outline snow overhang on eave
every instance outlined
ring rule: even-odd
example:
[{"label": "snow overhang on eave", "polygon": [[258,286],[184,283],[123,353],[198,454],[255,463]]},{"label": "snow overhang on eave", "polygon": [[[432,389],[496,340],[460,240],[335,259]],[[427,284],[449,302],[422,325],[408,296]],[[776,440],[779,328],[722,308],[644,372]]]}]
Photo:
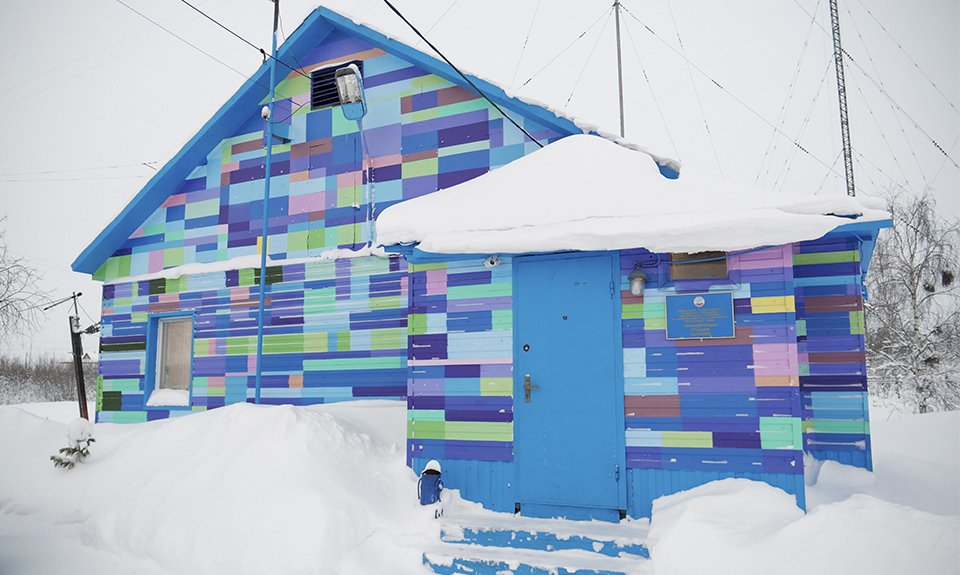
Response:
[{"label": "snow overhang on eave", "polygon": [[[419,247],[419,243],[381,246],[386,253],[403,256],[408,262],[417,264],[475,260],[480,261],[495,256],[517,257],[575,252],[580,251],[575,249],[544,251],[540,252],[522,251],[512,252],[508,251],[461,253],[440,253],[423,250]],[[867,273],[878,235],[880,230],[893,227],[893,219],[853,222],[839,226],[821,237],[853,237],[860,240],[860,260],[862,275]],[[735,255],[740,252],[748,252],[775,246],[760,245],[733,251],[730,255]],[[643,249],[647,246],[634,246],[630,248],[615,248],[619,249]],[[808,241],[822,238],[810,238]]]}]

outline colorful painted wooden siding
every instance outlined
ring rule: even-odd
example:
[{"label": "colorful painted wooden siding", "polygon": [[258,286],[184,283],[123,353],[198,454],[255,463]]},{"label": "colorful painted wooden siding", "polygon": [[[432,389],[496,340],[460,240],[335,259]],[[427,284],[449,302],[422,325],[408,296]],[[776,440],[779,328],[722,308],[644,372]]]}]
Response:
[{"label": "colorful painted wooden siding", "polygon": [[[269,254],[276,259],[316,256],[332,248],[357,248],[371,240],[371,219],[389,205],[462,183],[538,148],[479,96],[354,37],[335,31],[299,62],[306,71],[352,60],[362,60],[368,112],[361,123],[345,120],[339,107],[310,110],[308,79],[292,72],[279,83],[274,121],[288,126],[291,142],[274,146],[269,225]],[[93,276],[103,280],[147,274],[188,263],[220,261],[258,253],[263,214],[262,205],[264,167],[263,122],[257,107],[233,137],[223,140],[170,196]],[[561,136],[515,113],[515,119],[543,143]]]},{"label": "colorful painted wooden siding", "polygon": [[[621,252],[621,294],[624,355],[626,450],[629,513],[633,516],[648,516],[654,498],[723,477],[745,477],[766,481],[797,495],[803,505],[803,474],[800,395],[795,320],[792,249],[784,245],[728,258],[729,278],[721,280],[670,280],[668,255],[635,250]],[[700,340],[667,340],[665,336],[665,295],[675,293],[693,293],[710,291],[733,292],[737,336],[730,339]],[[627,277],[638,261],[649,277],[643,296],[632,296]]]},{"label": "colorful painted wooden siding", "polygon": [[[310,110],[308,80],[292,72],[279,85],[274,121],[288,125],[291,143],[275,146],[269,218],[269,255],[276,260],[318,256],[333,248],[360,248],[372,238],[371,220],[387,206],[463,182],[537,149],[482,98],[347,34],[334,33],[299,62],[308,71],[351,60],[363,60],[368,113],[361,123],[345,120],[339,107]],[[197,310],[193,405],[197,410],[249,398],[254,374],[256,291],[253,270],[191,276],[176,280],[124,283],[122,279],[187,264],[217,262],[259,253],[264,169],[263,125],[257,108],[233,137],[223,140],[94,276],[98,279],[119,282],[104,288],[104,332],[101,366],[103,421],[143,420],[182,412],[143,409],[143,382],[147,315],[158,311]],[[283,279],[270,284],[267,302],[276,323],[268,324],[262,396],[265,402],[308,403],[365,396],[404,397],[406,386],[406,340],[406,280],[402,266],[382,271],[383,259],[306,265],[306,279],[297,275],[304,265],[276,267]],[[543,142],[561,136],[519,116],[515,118]],[[404,372],[400,379],[369,380],[366,365],[376,372]],[[363,388],[384,388],[364,396]],[[332,292],[325,282],[337,282]]]},{"label": "colorful painted wooden siding", "polygon": [[[407,365],[407,278],[404,259],[368,257],[270,267],[267,274],[268,293],[264,333],[264,366],[261,389],[261,402],[303,405],[363,398],[403,398],[406,393]],[[146,421],[190,412],[185,410],[145,407],[144,378],[147,342],[147,319],[150,314],[177,311],[191,312],[194,318],[193,372],[190,409],[201,410],[254,399],[256,359],[257,308],[259,293],[259,269],[246,269],[162,279],[104,285],[97,419],[104,422]]]},{"label": "colorful painted wooden siding", "polygon": [[859,241],[854,237],[846,236],[801,243],[793,246],[795,294],[797,309],[797,336],[800,365],[800,383],[803,396],[803,413],[804,449],[817,459],[839,461],[846,464],[872,469],[868,407],[861,267]]},{"label": "colorful painted wooden siding", "polygon": [[513,499],[510,493],[513,472],[512,265],[509,258],[503,258],[498,266],[486,269],[480,260],[410,265],[409,370],[407,393],[408,411],[408,462],[418,473],[431,458],[442,461],[445,484],[460,489],[464,496],[498,510],[513,511]]}]

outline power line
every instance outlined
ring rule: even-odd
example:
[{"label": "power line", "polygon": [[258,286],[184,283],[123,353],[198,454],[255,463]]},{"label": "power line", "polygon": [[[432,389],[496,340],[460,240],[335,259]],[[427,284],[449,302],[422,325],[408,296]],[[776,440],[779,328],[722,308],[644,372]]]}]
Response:
[{"label": "power line", "polygon": [[[801,140],[805,134],[808,126],[816,107],[816,104],[821,94],[826,83],[830,68],[829,61],[825,68],[816,92],[810,103],[809,107],[801,122],[801,125],[796,138],[797,141]],[[775,189],[781,181],[786,182],[792,167],[793,161],[795,154],[795,150],[791,149],[782,167],[773,183]],[[766,180],[766,174],[764,180]]]},{"label": "power line", "polygon": [[[804,56],[809,45],[810,37],[812,33],[814,23],[811,19],[794,71],[794,72],[787,89],[787,95],[778,113],[777,125],[782,128],[786,120],[787,110],[792,102],[796,87],[796,82],[799,76]],[[767,159],[770,154],[775,154],[780,140],[776,138],[776,133],[772,132],[753,183],[758,183],[762,171]],[[820,0],[817,0],[817,7],[814,11],[815,16],[820,4]]]},{"label": "power line", "polygon": [[444,18],[447,14],[458,2],[458,0],[454,0],[451,3],[437,19],[427,30],[426,33],[430,33]]},{"label": "power line", "polygon": [[678,148],[667,123],[661,107],[654,91],[648,75],[629,27],[625,27],[627,35],[635,55],[639,63],[640,67],[653,101],[655,105],[662,124],[673,147],[674,152],[677,156],[678,161],[682,159]]},{"label": "power line", "polygon": [[704,125],[721,177],[723,177],[723,169],[716,146],[706,116],[701,99],[690,65],[689,59],[687,59],[685,49],[676,19],[669,0],[667,0],[666,4],[674,27],[680,49],[681,54],[686,64],[688,74],[698,105]]},{"label": "power line", "polygon": [[[918,123],[859,63],[844,49],[842,53],[888,100],[898,110],[909,120],[911,124],[937,148],[952,163],[960,170],[960,165],[950,157],[946,150],[931,136]],[[806,14],[810,17],[809,13],[798,0],[793,0],[796,5]],[[832,37],[832,32],[828,32],[823,26],[817,23],[818,28],[825,34]]]},{"label": "power line", "polygon": [[77,181],[113,180],[128,179],[142,179],[148,177],[141,175],[133,175],[131,176],[114,176],[92,177],[82,178],[84,177],[68,178],[42,178],[24,179],[20,178],[4,179],[0,179],[0,182],[14,183],[37,182],[54,182]]},{"label": "power line", "polygon": [[29,172],[7,173],[0,173],[0,177],[30,176],[35,175],[42,175],[91,171],[118,169],[143,166],[156,170],[156,168],[150,165],[158,162],[152,161],[150,162],[142,162],[127,164],[110,165],[106,166],[78,168],[72,169],[49,170]]},{"label": "power line", "polygon": [[[935,182],[939,176],[943,169],[946,164],[946,159],[944,159],[941,164],[931,181],[931,182]],[[957,145],[960,140],[960,135],[958,135],[949,149],[949,153],[952,154]]]},{"label": "power line", "polygon": [[278,63],[306,78],[310,79],[310,75],[285,63],[281,60],[268,53],[262,48],[257,46],[245,38],[207,14],[198,8],[193,4],[187,0],[179,0],[221,28],[259,52],[265,59],[269,58],[274,60]]},{"label": "power line", "polygon": [[949,98],[923,70],[917,62],[910,55],[900,43],[879,20],[867,6],[859,0],[857,1],[874,21],[890,38],[915,67],[920,74],[928,81],[954,111],[960,113],[960,111]]},{"label": "power line", "polygon": [[597,37],[577,78],[563,106],[564,110],[570,102],[593,56],[599,43],[603,36],[606,26],[614,9],[611,8],[608,12],[604,24],[601,28],[600,32]]},{"label": "power line", "polygon": [[[814,195],[818,195],[823,188],[829,178],[830,174],[828,171],[824,176],[818,188],[814,193]],[[842,155],[842,149],[837,155],[832,164],[834,168]]]},{"label": "power line", "polygon": [[894,151],[886,135],[885,131],[881,126],[875,114],[865,96],[858,82],[856,81],[855,76],[851,76],[852,83],[862,99],[862,103],[869,114],[893,160],[905,182],[908,185],[912,186],[907,175],[902,166],[897,155]]},{"label": "power line", "polygon": [[189,46],[247,79],[247,74],[233,67],[177,34],[171,30],[126,3],[122,0],[114,0],[117,2],[168,33]]},{"label": "power line", "polygon": [[603,18],[609,14],[609,9],[607,9],[602,13],[578,36],[569,44],[559,52],[524,82],[521,84],[520,88],[522,88],[528,84],[551,65],[594,28]]},{"label": "power line", "polygon": [[411,23],[402,14],[389,0],[383,0],[386,5],[432,49],[451,67],[482,97],[496,109],[499,113],[516,127],[533,142],[542,148],[544,146],[524,128],[511,117],[506,114],[505,111],[476,86],[474,82],[461,71]]},{"label": "power line", "polygon": [[[867,163],[890,181],[894,185],[905,191],[910,192],[903,185],[898,182],[884,170],[875,163],[870,160],[857,149],[853,147],[853,153],[857,155],[862,160]],[[875,187],[880,190],[879,186]]]},{"label": "power line", "polygon": [[[777,133],[791,141],[795,147],[799,149],[830,171],[836,173],[834,169],[825,162],[813,154],[798,142],[785,133],[737,96],[725,88],[717,81],[698,66],[691,61],[687,60],[691,67],[709,80],[714,85],[751,113],[761,121],[776,131]],[[621,4],[626,12],[652,35],[676,54],[682,58],[686,59],[679,51],[655,32],[630,11],[625,5]]]},{"label": "power line", "polygon": [[[849,5],[845,5],[848,17],[860,41],[864,51],[881,87],[886,88],[879,73],[879,69],[874,60],[870,51],[867,47],[859,28],[850,11]],[[921,177],[924,181],[925,185],[929,185],[925,174],[912,144],[908,138],[900,118],[896,113],[889,101],[888,103],[903,137],[920,173]],[[863,94],[858,85],[858,91]]]},{"label": "power line", "polygon": [[515,83],[516,77],[523,59],[524,54],[539,10],[541,0],[538,0],[522,46],[520,54],[518,58],[514,73],[510,83],[511,88]]},{"label": "power line", "polygon": [[[288,38],[283,28],[282,15],[278,12],[278,20],[280,31],[283,37],[285,42]],[[300,70],[303,70],[304,66],[302,64],[293,52],[291,52],[291,56],[294,60]]]}]

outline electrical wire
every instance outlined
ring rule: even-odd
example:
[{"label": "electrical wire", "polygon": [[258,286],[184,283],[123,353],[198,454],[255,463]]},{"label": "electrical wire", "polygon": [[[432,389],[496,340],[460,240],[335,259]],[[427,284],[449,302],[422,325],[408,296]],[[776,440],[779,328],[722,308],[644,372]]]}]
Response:
[{"label": "electrical wire", "polygon": [[289,69],[289,70],[309,79],[311,77],[303,71],[293,67],[272,55],[262,48],[257,46],[242,36],[198,8],[193,4],[187,0],[180,0],[180,1],[241,41],[258,51],[265,59],[269,58]]},{"label": "electrical wire", "polygon": [[[828,61],[815,94],[811,101],[806,113],[803,118],[796,137],[797,142],[801,140],[805,134],[807,128],[815,110],[817,101],[822,93],[832,64]],[[792,168],[795,155],[795,150],[791,149],[783,165],[777,174],[777,176],[772,186],[775,190],[781,182],[785,183]],[[763,180],[766,181],[766,174]]]},{"label": "electrical wire", "polygon": [[[814,193],[814,195],[818,195],[823,189],[828,179],[831,174],[827,172],[822,179],[818,188]],[[842,152],[842,148],[838,153],[835,159],[832,164],[833,167],[835,167],[837,163],[842,156],[843,150]]]},{"label": "electrical wire", "polygon": [[[804,56],[809,45],[809,41],[813,30],[814,21],[811,20],[795,67],[793,75],[788,85],[787,91],[787,95],[778,113],[777,125],[782,128],[786,120],[788,110],[795,93],[796,83],[801,70]],[[776,136],[776,132],[772,132],[769,139],[757,173],[755,177],[754,184],[759,184],[760,175],[766,163],[768,156],[775,155],[780,141]],[[817,6],[814,11],[815,16],[820,6],[821,0],[817,0]]]},{"label": "electrical wire", "polygon": [[860,0],[856,2],[861,5],[868,14],[874,21],[890,38],[913,65],[917,70],[934,88],[944,99],[949,106],[956,112],[960,113],[956,106],[931,78],[927,75],[916,61],[893,35],[879,20],[867,6]]},{"label": "electrical wire", "polygon": [[100,323],[92,317],[83,306],[81,302],[80,304],[79,298],[76,299],[78,306],[80,309],[92,324],[93,324]]},{"label": "electrical wire", "polygon": [[122,0],[114,0],[117,2],[148,21],[189,46],[229,69],[246,78],[247,74],[233,67],[184,38],[126,3]]},{"label": "electrical wire", "polygon": [[868,113],[871,119],[878,131],[885,145],[900,173],[904,181],[907,185],[912,187],[910,180],[903,168],[886,135],[886,131],[881,126],[877,117],[865,96],[855,75],[851,75],[850,80],[857,92],[860,96],[861,102]]},{"label": "electrical wire", "polygon": [[593,56],[600,41],[603,37],[603,33],[608,23],[614,9],[611,7],[608,12],[603,26],[602,26],[600,31],[575,82],[572,89],[565,102],[563,107],[564,111],[570,102]]},{"label": "electrical wire", "polygon": [[659,102],[653,89],[652,84],[648,75],[629,27],[625,26],[626,34],[638,61],[643,75],[662,124],[672,145],[674,153],[677,157],[677,160],[681,160],[679,149],[672,135],[672,133],[666,120]]},{"label": "electrical wire", "polygon": [[[864,51],[880,85],[884,90],[886,88],[879,73],[879,69],[874,60],[870,50],[867,47],[865,41],[855,20],[854,20],[848,4],[845,5],[848,17],[859,39]],[[929,183],[921,165],[915,150],[907,135],[900,117],[896,113],[892,104],[888,103],[901,133],[914,160],[926,187],[928,187]],[[863,98],[862,90],[858,87],[858,91]]]},{"label": "electrical wire", "polygon": [[609,14],[609,7],[595,20],[575,39],[552,58],[524,82],[521,85],[518,89],[522,89],[557,60],[582,38],[590,32],[605,16]]},{"label": "electrical wire", "polygon": [[715,142],[710,129],[700,95],[690,66],[690,62],[686,55],[685,49],[676,19],[669,0],[667,0],[666,4],[673,24],[680,49],[681,54],[686,64],[688,74],[703,122],[721,177],[723,177],[723,169],[716,146]]},{"label": "electrical wire", "polygon": [[[930,181],[935,183],[943,169],[946,164],[946,159],[942,161],[940,166],[937,171],[933,177]],[[960,135],[958,135],[949,149],[949,153],[952,154],[957,145],[960,140]]]},{"label": "electrical wire", "polygon": [[[879,166],[870,160],[858,150],[856,148],[852,148],[853,153],[860,157],[861,160],[867,163],[885,177],[893,184],[897,187],[907,192],[910,192],[906,188]],[[879,186],[875,189],[882,190]]]},{"label": "electrical wire", "polygon": [[114,169],[120,169],[132,167],[146,166],[156,170],[151,164],[158,163],[155,161],[150,162],[142,162],[127,164],[110,165],[106,166],[78,168],[72,169],[49,170],[29,172],[5,173],[0,173],[0,177],[32,176],[33,175],[43,175],[89,171],[109,170]]},{"label": "electrical wire", "polygon": [[114,176],[92,177],[82,178],[84,177],[68,178],[45,178],[23,179],[19,178],[5,179],[0,179],[0,182],[11,183],[41,182],[55,182],[78,181],[112,180],[129,179],[142,179],[148,177],[143,175],[132,175],[130,176]]},{"label": "electrical wire", "polygon": [[544,145],[540,142],[515,120],[506,114],[504,110],[490,98],[467,76],[457,67],[434,45],[388,0],[383,0],[386,5],[432,49],[449,65],[482,97],[495,108],[498,112],[538,146],[542,148]]},{"label": "electrical wire", "polygon": [[[690,66],[699,73],[708,79],[715,86],[752,114],[762,122],[774,129],[777,133],[786,138],[797,148],[833,173],[838,173],[832,167],[808,150],[798,142],[778,128],[771,122],[741,99],[725,88],[717,81],[693,62],[689,61]],[[626,13],[629,15],[653,36],[677,55],[683,57],[681,53],[668,42],[662,38],[621,3]]]},{"label": "electrical wire", "polygon": [[[75,64],[93,56],[109,50],[115,46],[123,43],[132,38],[141,37],[143,33],[150,28],[146,27],[118,39],[108,44],[70,60],[64,61],[53,67],[33,75],[19,82],[0,89],[0,94],[7,92],[28,84],[39,78]],[[148,44],[156,40],[156,37],[138,46],[104,61],[84,69],[81,73],[91,70],[113,60],[122,55],[125,55],[144,47]],[[234,2],[236,0],[226,0],[221,6]],[[187,12],[183,11],[167,19],[172,19],[173,17]],[[63,82],[58,82],[49,87],[58,85]]]},{"label": "electrical wire", "polygon": [[451,9],[457,4],[459,0],[454,0],[451,3],[437,19],[427,30],[426,33],[430,33],[444,18]]},{"label": "electrical wire", "polygon": [[517,62],[513,76],[510,83],[511,87],[515,85],[516,78],[531,34],[541,2],[541,0],[538,0],[522,46]]},{"label": "electrical wire", "polygon": [[[269,91],[273,89],[276,94],[282,99],[289,99],[291,96],[285,96],[277,91],[273,88],[259,81],[253,80],[253,77],[249,76],[243,72],[233,67],[205,51],[149,17],[127,4],[121,0],[115,0],[119,3],[176,38],[198,51],[240,75],[247,80],[255,81],[254,83]],[[278,60],[277,61],[290,68],[290,67]]]},{"label": "electrical wire", "polygon": [[[960,164],[951,158],[945,149],[925,130],[918,123],[866,70],[857,60],[852,57],[846,49],[841,49],[843,54],[855,68],[869,80],[880,93],[884,95],[892,105],[904,115],[916,129],[956,167],[960,170]],[[821,24],[817,23],[818,28],[826,35],[832,38],[832,32],[826,30]],[[796,5],[806,14],[810,17],[809,13],[798,0],[793,0]]]},{"label": "electrical wire", "polygon": [[[288,37],[283,28],[283,24],[282,15],[278,10],[278,19],[279,27],[284,43]],[[302,72],[305,68],[293,52],[291,52],[291,56],[294,60],[294,61]]]}]

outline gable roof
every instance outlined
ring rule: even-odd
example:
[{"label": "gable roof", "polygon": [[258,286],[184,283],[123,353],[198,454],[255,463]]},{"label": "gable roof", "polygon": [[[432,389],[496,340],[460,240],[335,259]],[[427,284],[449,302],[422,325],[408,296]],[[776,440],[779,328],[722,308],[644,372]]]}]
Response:
[{"label": "gable roof", "polygon": [[[75,259],[71,266],[74,271],[93,274],[163,202],[169,195],[196,167],[204,162],[208,154],[220,141],[233,135],[268,96],[269,63],[265,62],[183,147],[179,152],[158,171],[128,204]],[[277,58],[282,61],[294,61],[319,44],[336,29],[361,38],[378,48],[404,59],[458,86],[466,84],[456,71],[446,63],[325,7],[317,7],[279,48]],[[546,107],[509,95],[497,85],[471,75],[471,80],[491,99],[504,108],[531,119],[561,134],[579,134],[592,129],[582,129],[574,120]],[[675,179],[678,175],[676,162],[642,150],[655,160],[663,176]]]}]

